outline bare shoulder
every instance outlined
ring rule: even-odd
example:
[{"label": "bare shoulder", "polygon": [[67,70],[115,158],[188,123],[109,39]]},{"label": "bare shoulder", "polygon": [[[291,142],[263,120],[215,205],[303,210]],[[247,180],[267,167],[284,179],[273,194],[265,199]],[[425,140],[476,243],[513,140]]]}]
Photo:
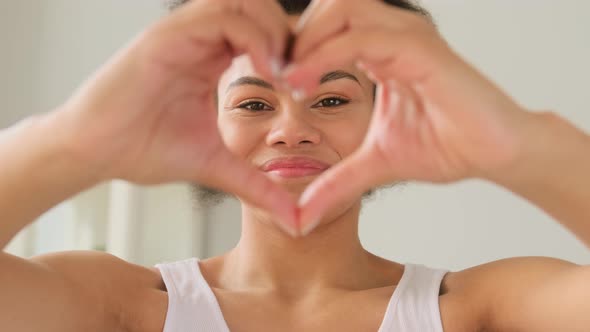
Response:
[{"label": "bare shoulder", "polygon": [[155,268],[141,266],[128,262],[108,253],[93,251],[66,251],[36,256],[30,260],[47,266],[73,282],[83,285],[94,293],[102,294],[101,298],[108,310],[112,310],[120,320],[121,330],[130,332],[139,331],[162,331],[167,307],[167,296],[163,289],[163,283],[159,271]]},{"label": "bare shoulder", "polygon": [[[441,295],[441,315],[445,318],[444,305],[445,301],[450,304],[446,313],[448,318],[444,323],[446,331],[463,331],[450,326],[455,322],[465,320],[467,315],[474,318],[471,331],[517,330],[522,323],[526,308],[541,298],[536,298],[541,291],[545,291],[551,287],[558,287],[562,285],[561,281],[573,277],[579,277],[580,266],[571,262],[549,257],[514,257],[495,261],[476,266],[460,271],[449,273],[445,278],[441,287],[441,292],[449,295],[447,300]],[[557,293],[559,289],[552,290]]]}]

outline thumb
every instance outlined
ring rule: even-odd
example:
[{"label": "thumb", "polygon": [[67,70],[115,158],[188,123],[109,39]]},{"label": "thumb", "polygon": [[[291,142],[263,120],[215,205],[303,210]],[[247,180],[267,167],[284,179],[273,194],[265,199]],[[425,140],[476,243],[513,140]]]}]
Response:
[{"label": "thumb", "polygon": [[293,236],[297,236],[297,222],[296,215],[298,209],[292,195],[271,180],[258,170],[248,163],[236,157],[228,151],[220,151],[216,157],[213,176],[206,180],[207,184],[211,186],[227,192],[235,194],[248,203],[270,212],[274,216],[273,221],[284,231]]},{"label": "thumb", "polygon": [[375,183],[376,178],[374,173],[369,167],[369,163],[365,153],[358,151],[340,163],[331,168],[321,175],[308,186],[299,199],[301,231],[303,236],[307,235],[320,224],[323,217],[330,211],[342,204],[348,204],[360,198],[364,192],[371,188]]}]

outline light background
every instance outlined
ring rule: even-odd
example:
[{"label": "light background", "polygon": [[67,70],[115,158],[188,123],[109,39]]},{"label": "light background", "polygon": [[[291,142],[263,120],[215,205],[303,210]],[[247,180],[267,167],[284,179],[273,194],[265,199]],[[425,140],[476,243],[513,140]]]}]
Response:
[{"label": "light background", "polygon": [[[371,252],[402,263],[411,262],[452,269],[459,269],[506,257],[531,255],[556,257],[583,264],[590,264],[590,251],[570,233],[534,206],[497,186],[479,181],[466,181],[454,185],[440,186],[412,184],[382,193],[364,208],[360,230],[363,243]],[[424,0],[423,5],[432,12],[443,34],[458,52],[479,68],[524,105],[534,110],[553,110],[590,132],[590,117],[588,97],[590,70],[590,2],[581,0],[550,1]],[[58,206],[17,236],[7,250],[18,255],[28,256],[51,251],[79,249],[104,249],[130,261],[147,265],[195,256],[203,258],[222,253],[236,243],[240,230],[238,204],[230,201],[214,209],[207,209],[192,201],[186,184],[174,184],[149,188],[141,188],[120,182],[102,184]],[[110,0],[92,1],[61,0],[43,1],[0,1],[0,127],[6,127],[28,115],[53,109],[66,99],[76,87],[111,55],[140,31],[165,13],[158,0]],[[11,157],[3,155],[0,159],[0,168]]]}]

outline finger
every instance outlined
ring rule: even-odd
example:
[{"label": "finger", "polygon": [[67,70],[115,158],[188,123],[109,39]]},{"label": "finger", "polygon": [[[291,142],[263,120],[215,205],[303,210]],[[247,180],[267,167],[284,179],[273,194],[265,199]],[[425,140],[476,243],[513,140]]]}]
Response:
[{"label": "finger", "polygon": [[291,34],[287,14],[275,0],[212,0],[208,1],[201,1],[192,7],[192,14],[200,16],[204,13],[218,15],[240,15],[250,19],[252,24],[257,26],[270,37],[271,51],[269,54],[273,60],[273,69],[278,73],[280,65],[280,58],[285,48],[287,37]]},{"label": "finger", "polygon": [[[272,39],[269,33],[253,22],[250,18],[236,12],[214,12],[206,11],[196,5],[180,11],[169,19],[158,25],[155,34],[155,45],[156,49],[169,48],[172,53],[169,57],[175,59],[172,65],[181,66],[187,70],[193,70],[195,66],[202,67],[204,61],[210,61],[216,59],[215,55],[224,50],[232,57],[248,53],[257,72],[265,78],[273,77],[270,65],[272,55]],[[182,59],[181,63],[177,63],[178,59]]]},{"label": "finger", "polygon": [[267,78],[273,76],[273,70],[271,67],[273,48],[271,38],[268,31],[261,29],[258,25],[254,24],[252,20],[241,16],[239,20],[231,19],[225,19],[223,27],[224,36],[236,52],[235,56],[246,53],[250,55],[253,65],[257,72],[264,74]]},{"label": "finger", "polygon": [[237,195],[246,202],[270,212],[277,219],[272,219],[282,230],[293,236],[297,236],[297,222],[296,215],[297,207],[292,197],[288,192],[272,181],[261,172],[246,162],[234,156],[228,151],[220,151],[211,165],[215,165],[215,174],[209,178],[205,184]]},{"label": "finger", "polygon": [[361,152],[357,152],[341,163],[333,167],[324,173],[308,186],[302,195],[299,200],[301,232],[303,236],[307,235],[316,227],[320,224],[322,219],[331,211],[342,205],[349,205],[361,198],[363,194],[375,184],[375,179],[373,170],[367,169],[367,165],[371,165],[365,154]]},{"label": "finger", "polygon": [[316,8],[322,4],[322,0],[311,0],[311,1],[308,5],[304,11],[300,16],[296,26],[295,29],[295,33],[298,34],[302,31],[306,24],[312,17],[317,11]]},{"label": "finger", "polygon": [[[361,148],[350,157],[321,176],[309,186],[300,198],[299,205],[301,209],[300,220],[303,235],[309,234],[321,221],[323,216],[340,205],[350,205],[368,190],[383,184],[402,180],[397,168],[391,168],[383,151],[377,146],[389,143],[383,142],[384,138],[379,134],[385,125],[388,130],[397,130],[401,109],[406,102],[398,90],[400,86],[395,82],[388,82],[378,86],[375,110],[367,136]],[[372,165],[369,171],[367,165]]]},{"label": "finger", "polygon": [[280,61],[286,47],[287,38],[292,33],[288,23],[288,16],[276,0],[266,0],[260,1],[244,0],[240,2],[241,4],[241,11],[263,30],[270,34],[272,47],[272,55],[275,60],[273,61]]},{"label": "finger", "polygon": [[390,5],[386,5],[379,1],[371,0],[367,1],[314,1],[303,14],[296,29],[297,38],[297,42],[294,48],[294,61],[303,58],[324,43],[339,34],[356,29],[366,29],[378,27],[400,28],[404,26],[407,14],[397,8]]},{"label": "finger", "polygon": [[404,81],[421,81],[426,80],[435,67],[435,61],[436,55],[430,54],[427,43],[411,33],[384,29],[357,29],[339,35],[326,42],[303,59],[286,70],[283,75],[283,79],[291,86],[300,89],[306,94],[312,93],[318,86],[321,75],[328,69],[345,66],[361,61],[368,64],[379,64],[379,73],[381,77],[394,78]]},{"label": "finger", "polygon": [[[292,60],[296,61],[300,59],[310,52],[310,50],[315,49],[320,42],[327,39],[342,31],[346,27],[347,17],[346,13],[342,13],[342,9],[338,8],[333,8],[332,2],[324,1],[312,1],[301,17],[298,23],[295,31],[296,35],[296,41],[293,46],[292,55]],[[338,5],[344,3],[343,1],[337,1]],[[322,19],[322,24],[315,23]]]}]

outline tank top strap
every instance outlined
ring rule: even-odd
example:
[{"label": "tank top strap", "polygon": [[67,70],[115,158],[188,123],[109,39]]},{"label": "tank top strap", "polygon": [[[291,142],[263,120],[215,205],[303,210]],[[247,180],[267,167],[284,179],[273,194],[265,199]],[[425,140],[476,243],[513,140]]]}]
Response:
[{"label": "tank top strap", "polygon": [[442,322],[440,314],[439,301],[440,286],[444,276],[449,270],[429,268],[423,265],[406,263],[402,277],[395,290],[389,303],[379,332],[409,332],[418,331],[443,332]]},{"label": "tank top strap", "polygon": [[168,292],[168,306],[164,328],[163,332],[229,332],[218,303],[213,292],[207,283],[200,270],[198,257],[169,263],[163,263],[154,265],[159,269]]}]

